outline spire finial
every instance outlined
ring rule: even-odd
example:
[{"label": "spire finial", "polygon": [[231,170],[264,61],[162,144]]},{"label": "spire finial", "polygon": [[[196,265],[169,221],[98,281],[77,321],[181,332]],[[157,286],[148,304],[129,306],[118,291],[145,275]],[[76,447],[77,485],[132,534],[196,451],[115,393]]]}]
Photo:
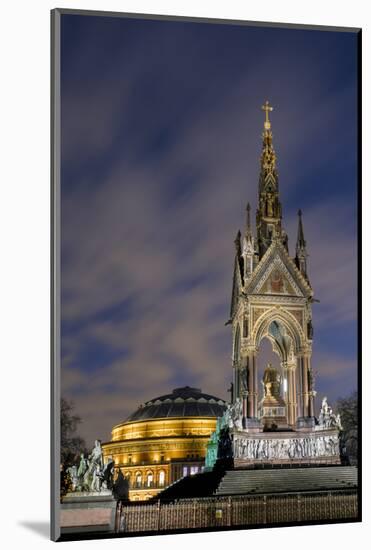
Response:
[{"label": "spire finial", "polygon": [[298,214],[298,230],[296,246],[296,254],[295,261],[298,268],[301,272],[307,279],[307,265],[306,261],[308,255],[306,249],[306,242],[304,237],[304,233],[302,219],[302,212],[300,208]]},{"label": "spire finial", "polygon": [[298,226],[297,246],[297,247],[301,248],[299,247],[305,248],[306,244],[304,237],[304,234],[302,220],[302,211],[300,208],[298,211],[298,215],[299,219]]},{"label": "spire finial", "polygon": [[250,216],[250,212],[251,208],[250,209],[250,204],[248,201],[246,208],[247,213],[246,226],[247,232],[250,232],[251,228]]},{"label": "spire finial", "polygon": [[271,128],[271,124],[269,118],[269,112],[273,111],[273,107],[270,105],[268,100],[266,100],[265,104],[261,107],[264,112],[265,110],[266,120],[265,118],[264,126],[265,130],[269,130]]},{"label": "spire finial", "polygon": [[302,211],[300,208],[298,211],[298,228],[297,245],[300,246],[304,246],[305,248],[305,243],[303,227],[302,218]]},{"label": "spire finial", "polygon": [[264,131],[262,135],[263,141],[263,151],[261,159],[261,163],[264,174],[264,179],[268,172],[273,173],[275,170],[276,157],[272,142],[273,134],[272,136],[271,125],[269,118],[269,112],[273,111],[273,107],[270,105],[268,99],[261,108],[265,111],[266,118],[264,124]]},{"label": "spire finial", "polygon": [[241,248],[241,233],[239,229],[236,236],[234,242],[236,249],[237,252],[240,252]]}]

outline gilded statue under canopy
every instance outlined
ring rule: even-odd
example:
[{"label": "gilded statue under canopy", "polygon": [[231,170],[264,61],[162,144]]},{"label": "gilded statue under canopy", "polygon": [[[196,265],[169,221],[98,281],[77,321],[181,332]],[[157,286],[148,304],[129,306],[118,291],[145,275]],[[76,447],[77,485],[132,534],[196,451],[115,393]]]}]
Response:
[{"label": "gilded statue under canopy", "polygon": [[272,366],[269,362],[264,372],[262,383],[264,387],[264,397],[280,397],[281,380],[281,376],[277,370],[277,369]]}]

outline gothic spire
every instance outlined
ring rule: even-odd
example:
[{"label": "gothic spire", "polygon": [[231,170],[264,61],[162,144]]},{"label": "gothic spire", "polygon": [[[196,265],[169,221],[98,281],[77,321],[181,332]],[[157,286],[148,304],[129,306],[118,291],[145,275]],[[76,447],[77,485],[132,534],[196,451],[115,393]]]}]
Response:
[{"label": "gothic spire", "polygon": [[261,162],[259,182],[259,197],[256,221],[259,252],[259,257],[261,258],[270,245],[273,239],[277,238],[283,240],[284,237],[281,226],[281,204],[279,198],[278,176],[276,168],[276,155],[273,146],[273,135],[271,129],[271,122],[268,115],[274,110],[267,100],[261,109],[265,112],[264,130],[262,135],[263,139],[263,146],[260,163]]}]

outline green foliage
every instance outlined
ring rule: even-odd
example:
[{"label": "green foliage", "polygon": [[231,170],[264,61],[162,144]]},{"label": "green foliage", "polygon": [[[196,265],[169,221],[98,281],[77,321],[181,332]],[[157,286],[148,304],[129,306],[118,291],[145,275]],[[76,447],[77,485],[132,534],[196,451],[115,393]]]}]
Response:
[{"label": "green foliage", "polygon": [[343,429],[343,441],[346,448],[346,452],[349,458],[351,464],[357,464],[358,460],[358,395],[356,391],[346,398],[339,398],[336,404],[336,409],[341,417],[341,422]]},{"label": "green foliage", "polygon": [[72,484],[71,479],[67,471],[66,467],[62,466],[61,468],[60,475],[60,492],[61,496],[63,496],[69,492],[72,488]]},{"label": "green foliage", "polygon": [[76,433],[78,425],[82,422],[81,418],[77,415],[73,413],[74,407],[73,403],[62,397],[60,407],[61,435],[61,464],[65,465],[69,465],[76,462],[81,452],[87,453],[84,439],[79,436]]}]

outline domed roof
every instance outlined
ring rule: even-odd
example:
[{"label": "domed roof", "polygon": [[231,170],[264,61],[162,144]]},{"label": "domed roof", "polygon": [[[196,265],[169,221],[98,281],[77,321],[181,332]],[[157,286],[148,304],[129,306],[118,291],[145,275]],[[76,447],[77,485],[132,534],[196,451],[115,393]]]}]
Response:
[{"label": "domed roof", "polygon": [[148,401],[127,418],[125,422],[139,421],[150,419],[178,417],[192,417],[196,416],[207,417],[218,417],[222,416],[226,408],[225,401],[208,394],[202,393],[201,389],[185,386],[173,390],[172,393],[164,395]]}]

